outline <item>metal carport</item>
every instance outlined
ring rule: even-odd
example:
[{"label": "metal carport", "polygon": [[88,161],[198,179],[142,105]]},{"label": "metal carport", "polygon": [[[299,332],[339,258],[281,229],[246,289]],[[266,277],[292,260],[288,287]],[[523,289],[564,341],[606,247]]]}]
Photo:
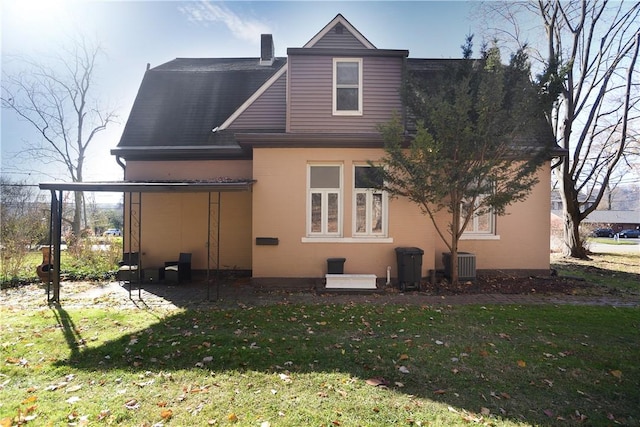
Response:
[{"label": "metal carport", "polygon": [[[60,270],[63,199],[63,191],[102,192],[120,192],[125,194],[125,206],[129,219],[129,228],[125,235],[129,240],[129,248],[130,252],[133,237],[132,222],[134,195],[137,195],[139,214],[142,208],[142,193],[183,193],[188,192],[209,193],[209,198],[207,255],[207,298],[210,298],[210,291],[212,262],[215,258],[215,269],[217,274],[219,270],[220,238],[220,205],[222,192],[233,192],[250,191],[255,180],[226,180],[222,181],[133,181],[111,182],[51,182],[38,184],[41,190],[49,190],[51,194],[50,240],[53,256],[53,269],[54,273],[50,275],[47,287],[47,303],[60,303]],[[215,231],[215,253],[212,253],[211,244],[212,231]],[[217,223],[212,224],[212,208],[217,211]],[[218,298],[219,284],[216,279],[216,299]],[[140,226],[138,226],[138,246],[140,246]],[[217,200],[212,198],[213,193],[217,193]],[[142,253],[140,262],[142,265]],[[138,271],[142,269],[140,264]],[[53,288],[51,293],[51,284]]]}]

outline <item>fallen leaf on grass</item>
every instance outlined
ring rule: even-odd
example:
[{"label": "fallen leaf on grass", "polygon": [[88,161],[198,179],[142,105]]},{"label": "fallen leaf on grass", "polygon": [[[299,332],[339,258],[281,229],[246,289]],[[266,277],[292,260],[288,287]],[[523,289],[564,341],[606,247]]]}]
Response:
[{"label": "fallen leaf on grass", "polygon": [[490,408],[482,407],[480,412],[481,412],[482,415],[487,416],[491,414]]},{"label": "fallen leaf on grass", "polygon": [[375,378],[370,378],[365,381],[367,385],[376,386],[387,386],[388,382],[383,378],[379,377],[373,377]]},{"label": "fallen leaf on grass", "polygon": [[171,418],[173,414],[173,411],[170,409],[164,409],[166,410],[162,410],[160,415],[162,419],[167,420]]},{"label": "fallen leaf on grass", "polygon": [[279,374],[280,379],[286,383],[291,383],[292,381],[289,375],[282,373]]},{"label": "fallen leaf on grass", "polygon": [[81,400],[78,396],[72,396],[66,400],[67,403],[72,404],[76,403]]},{"label": "fallen leaf on grass", "polygon": [[228,421],[233,422],[237,422],[238,420],[238,418],[236,414],[234,413],[230,413],[227,417]]},{"label": "fallen leaf on grass", "polygon": [[616,378],[620,379],[622,376],[622,372],[619,370],[613,370],[609,372],[612,373],[610,374]]},{"label": "fallen leaf on grass", "polygon": [[526,367],[526,362],[522,360],[518,360],[517,363],[518,366],[522,368]]},{"label": "fallen leaf on grass", "polygon": [[111,415],[111,412],[108,410],[102,410],[98,415],[97,417],[98,421],[102,421],[103,420]]},{"label": "fallen leaf on grass", "polygon": [[27,404],[35,402],[38,399],[37,396],[31,396],[26,399],[22,401],[22,404]]},{"label": "fallen leaf on grass", "polygon": [[446,393],[446,390],[442,389],[438,389],[433,392],[433,393],[437,395],[441,395]]},{"label": "fallen leaf on grass", "polygon": [[405,366],[401,366],[398,368],[399,372],[400,372],[404,374],[409,374],[410,372]]},{"label": "fallen leaf on grass", "polygon": [[140,405],[136,399],[131,399],[127,401],[126,401],[124,407],[130,410],[135,410],[139,408],[140,406]]}]

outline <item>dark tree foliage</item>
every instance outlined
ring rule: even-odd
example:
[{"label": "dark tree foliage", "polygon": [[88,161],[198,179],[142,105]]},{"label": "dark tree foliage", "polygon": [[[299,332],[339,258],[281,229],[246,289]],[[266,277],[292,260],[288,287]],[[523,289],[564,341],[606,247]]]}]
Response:
[{"label": "dark tree foliage", "polygon": [[[408,76],[404,90],[404,99],[407,110],[408,125],[404,125],[399,117],[380,127],[385,143],[385,157],[375,164],[384,182],[383,187],[390,195],[405,197],[417,204],[433,223],[437,232],[452,254],[452,280],[457,283],[457,264],[458,242],[472,218],[491,211],[497,215],[505,215],[508,205],[525,199],[538,182],[537,171],[546,160],[553,140],[547,132],[536,86],[531,82],[528,58],[521,50],[512,56],[509,65],[502,65],[498,48],[493,47],[484,52],[482,60],[463,59],[437,73],[416,74]],[[441,210],[447,211],[449,220],[445,226],[437,220],[436,215]],[[469,55],[469,38],[466,44],[465,55]],[[407,132],[415,122],[415,132]]]}]

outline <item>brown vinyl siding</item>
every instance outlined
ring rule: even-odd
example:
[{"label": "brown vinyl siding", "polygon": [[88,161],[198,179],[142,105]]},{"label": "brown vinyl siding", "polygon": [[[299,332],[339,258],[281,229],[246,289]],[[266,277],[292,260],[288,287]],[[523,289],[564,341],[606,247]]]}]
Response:
[{"label": "brown vinyl siding", "polygon": [[353,34],[345,29],[342,34],[338,34],[332,29],[319,40],[316,43],[313,47],[316,48],[331,48],[354,49],[359,49],[366,48]]},{"label": "brown vinyl siding", "polygon": [[359,116],[334,116],[332,101],[333,69],[333,56],[289,56],[289,103],[288,107],[289,125],[288,132],[375,132],[378,124],[389,120],[394,112],[401,112],[401,101],[399,91],[401,84],[402,58],[384,57],[363,57],[363,114]]},{"label": "brown vinyl siding", "polygon": [[281,130],[285,129],[286,115],[286,72],[262,94],[229,126],[229,129],[274,129]]}]

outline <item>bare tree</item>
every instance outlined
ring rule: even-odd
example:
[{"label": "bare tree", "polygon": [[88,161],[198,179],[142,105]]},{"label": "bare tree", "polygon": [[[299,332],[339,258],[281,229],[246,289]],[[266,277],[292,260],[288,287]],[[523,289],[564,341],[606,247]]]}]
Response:
[{"label": "bare tree", "polygon": [[[63,48],[59,55],[35,59],[23,56],[15,59],[20,62],[22,71],[9,75],[3,73],[1,103],[2,107],[13,112],[32,127],[40,137],[38,141],[29,141],[20,154],[39,160],[39,164],[55,163],[62,164],[69,178],[74,182],[83,182],[83,171],[88,149],[95,136],[115,120],[115,112],[102,107],[94,95],[97,63],[103,52],[99,45],[93,44],[83,37],[77,37],[70,47]],[[84,198],[82,192],[76,192],[74,213],[72,223],[73,232],[78,235],[83,226]]]},{"label": "bare tree", "polygon": [[[596,208],[603,198],[616,169],[633,164],[638,151],[633,146],[640,119],[640,74],[637,67],[638,52],[640,47],[640,2],[627,3],[618,1],[586,0],[576,1],[538,0],[525,3],[502,2],[489,4],[492,19],[503,18],[501,29],[493,33],[505,41],[522,45],[525,37],[534,37],[528,42],[536,47],[535,30],[544,30],[543,41],[532,55],[541,61],[543,89],[552,102],[546,117],[558,144],[569,151],[569,156],[560,160],[555,171],[563,204],[564,230],[564,255],[586,259],[587,254],[579,232],[580,223]],[[532,17],[539,24],[534,28],[526,28]]]}]

